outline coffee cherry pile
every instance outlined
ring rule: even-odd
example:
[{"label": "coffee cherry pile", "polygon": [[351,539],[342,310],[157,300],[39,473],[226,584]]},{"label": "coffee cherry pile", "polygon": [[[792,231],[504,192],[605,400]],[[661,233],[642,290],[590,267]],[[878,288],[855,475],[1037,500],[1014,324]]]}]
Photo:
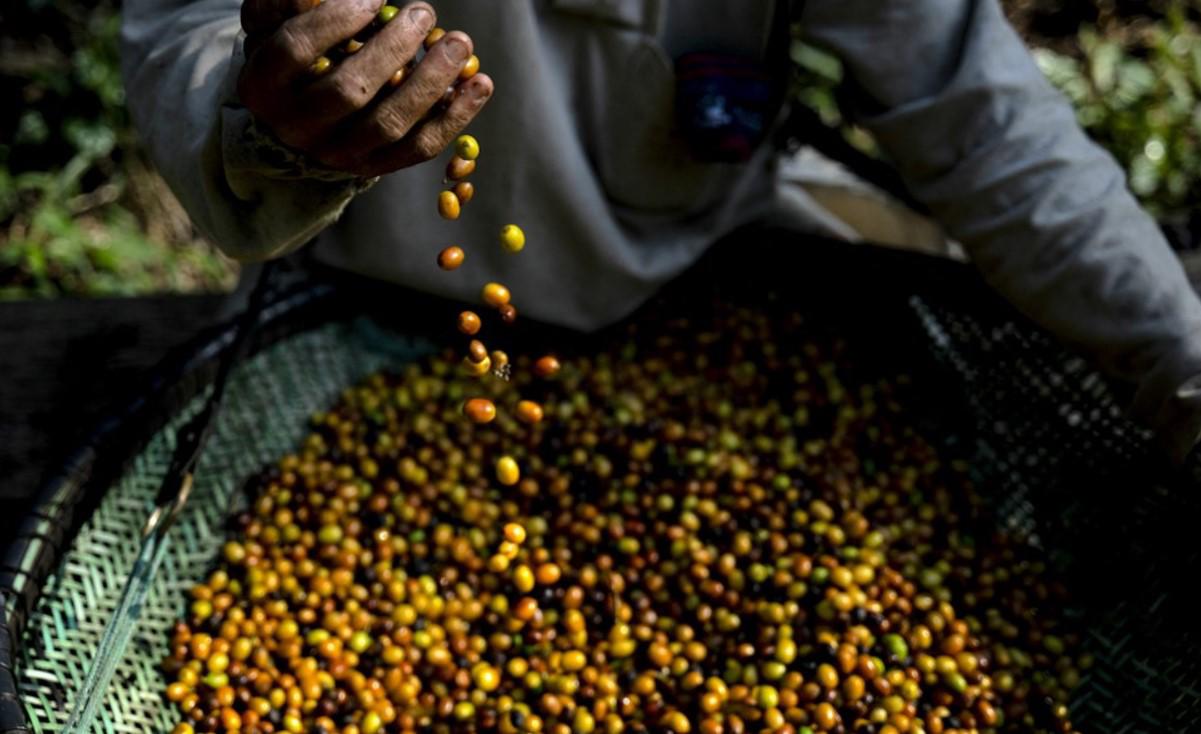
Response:
[{"label": "coffee cherry pile", "polygon": [[1074,731],[1065,703],[1089,659],[1074,654],[1078,637],[1063,623],[1064,593],[1023,539],[999,534],[963,463],[941,455],[911,419],[912,389],[798,317],[769,318],[756,311],[714,305],[714,313],[633,325],[628,335],[566,364],[517,356],[512,384],[539,401],[521,408],[510,384],[464,376],[444,355],[348,388],[329,411],[312,417],[312,431],[296,451],[263,470],[212,574],[193,589],[190,610],[173,632],[165,692],[180,714],[176,733],[205,732],[356,734],[440,732],[869,734]]}]

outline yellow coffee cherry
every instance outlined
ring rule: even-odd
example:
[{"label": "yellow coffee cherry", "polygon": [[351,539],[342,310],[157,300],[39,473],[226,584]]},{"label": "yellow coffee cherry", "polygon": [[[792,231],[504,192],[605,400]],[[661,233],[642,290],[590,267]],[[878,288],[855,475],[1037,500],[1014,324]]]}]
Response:
[{"label": "yellow coffee cherry", "polygon": [[319,56],[310,66],[310,72],[314,75],[319,76],[323,75],[329,71],[332,65],[331,60],[325,56]]},{"label": "yellow coffee cherry", "polygon": [[496,462],[496,475],[499,482],[504,485],[509,486],[515,485],[520,480],[520,471],[517,463],[511,456],[503,456]]},{"label": "yellow coffee cherry", "polygon": [[509,303],[511,296],[510,291],[504,285],[497,283],[489,283],[484,286],[481,294],[482,300],[487,304],[493,307],[498,308]]},{"label": "yellow coffee cherry", "polygon": [[527,536],[527,532],[523,526],[517,523],[509,523],[504,526],[503,531],[505,539],[516,544],[520,544],[524,542]]},{"label": "yellow coffee cherry", "polygon": [[453,191],[442,191],[438,200],[438,210],[440,215],[444,218],[450,220],[455,220],[459,218],[461,211],[461,202]]},{"label": "yellow coffee cherry", "polygon": [[500,233],[500,241],[502,246],[507,252],[514,253],[520,252],[525,247],[525,236],[521,228],[513,224],[508,224],[503,227]]},{"label": "yellow coffee cherry", "polygon": [[470,161],[474,161],[478,156],[480,152],[480,147],[478,141],[472,136],[468,134],[463,134],[458,137],[455,142],[455,152],[461,158]]},{"label": "yellow coffee cherry", "polygon": [[446,32],[443,28],[435,27],[429,31],[423,43],[424,48],[428,50],[446,34]]},{"label": "yellow coffee cherry", "polygon": [[477,55],[473,54],[464,65],[460,72],[459,79],[463,81],[469,79],[479,71],[480,67],[480,61]]}]

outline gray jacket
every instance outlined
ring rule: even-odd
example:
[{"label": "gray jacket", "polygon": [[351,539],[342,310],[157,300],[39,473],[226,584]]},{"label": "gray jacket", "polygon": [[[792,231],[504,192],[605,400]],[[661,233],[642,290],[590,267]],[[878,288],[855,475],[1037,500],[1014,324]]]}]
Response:
[{"label": "gray jacket", "polygon": [[[468,31],[498,93],[471,127],[483,149],[474,180],[478,194],[456,223],[440,220],[434,207],[443,171],[435,163],[388,175],[374,185],[310,167],[258,131],[232,91],[242,61],[238,0],[126,0],[124,65],[130,107],[158,166],[202,232],[237,259],[257,260],[289,252],[319,234],[316,256],[339,267],[470,301],[486,279],[507,283],[521,312],[587,330],[627,315],[727,231],[778,211],[781,200],[773,153],[764,145],[746,165],[695,163],[673,132],[673,58],[690,50],[715,49],[764,55],[776,9],[774,0],[444,0],[437,4],[440,26]],[[996,289],[1037,322],[1089,353],[1107,370],[1138,385],[1132,410],[1181,455],[1193,444],[1201,427],[1199,400],[1177,394],[1186,381],[1201,373],[1201,305],[1156,226],[1128,193],[1120,167],[1080,131],[1069,105],[1046,83],[994,0],[808,0],[801,21],[810,41],[838,54],[866,103],[859,116],[896,162],[911,191],[930,208]],[[508,256],[493,244],[502,223],[522,225],[530,242],[523,256]],[[437,271],[434,255],[448,243],[464,244],[469,253],[465,266],[450,274]],[[792,218],[822,229],[817,207]]]}]

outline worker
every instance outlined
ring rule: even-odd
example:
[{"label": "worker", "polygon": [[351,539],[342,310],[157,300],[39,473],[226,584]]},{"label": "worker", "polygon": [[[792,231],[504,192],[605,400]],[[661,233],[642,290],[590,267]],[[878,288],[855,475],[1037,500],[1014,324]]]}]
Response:
[{"label": "worker", "polygon": [[[482,282],[500,280],[519,296],[522,313],[579,329],[592,329],[624,317],[700,256],[713,242],[744,224],[769,220],[828,234],[838,227],[828,212],[783,179],[772,141],[793,22],[807,41],[840,57],[855,93],[857,118],[895,163],[911,194],[928,208],[993,287],[1024,313],[1135,388],[1131,409],[1179,459],[1196,443],[1201,422],[1201,305],[1158,227],[1131,196],[1115,160],[1084,136],[1068,103],[1047,84],[996,0],[813,0],[803,3],[780,0],[451,0],[408,3],[360,48],[321,71],[312,65],[330,49],[343,49],[378,17],[381,0],[126,0],[122,41],[128,103],[154,160],[201,232],[237,260],[249,262],[284,256],[316,237],[312,256],[324,264],[446,296],[473,301]],[[478,195],[458,222],[440,219],[435,203],[444,171],[427,164],[468,127],[485,148],[472,179]],[[520,223],[537,258],[513,258],[491,244],[503,223]],[[449,276],[437,270],[434,254],[447,244],[468,244],[466,262]],[[711,108],[717,96],[688,95],[697,79],[727,83],[734,109]],[[459,82],[460,71],[474,53],[485,71]],[[423,40],[437,26],[453,29],[422,53]]]}]

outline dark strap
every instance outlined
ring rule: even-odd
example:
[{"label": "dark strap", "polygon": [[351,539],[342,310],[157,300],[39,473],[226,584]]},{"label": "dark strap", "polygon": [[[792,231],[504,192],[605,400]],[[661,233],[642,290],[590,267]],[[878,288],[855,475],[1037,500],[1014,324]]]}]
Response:
[{"label": "dark strap", "polygon": [[788,117],[781,129],[780,147],[787,150],[794,151],[805,145],[813,148],[826,157],[843,165],[856,176],[885,192],[916,212],[927,216],[930,210],[910,193],[903,179],[891,165],[868,155],[853,146],[846,140],[841,131],[824,123],[816,112],[803,104],[791,103]]},{"label": "dark strap", "polygon": [[[843,165],[856,176],[888,194],[916,212],[929,215],[928,208],[912,196],[903,180],[894,167],[885,162],[867,155],[849,143],[840,131],[825,124],[816,112],[803,104],[789,102],[789,115],[780,131],[779,148],[794,151],[805,145],[813,148],[826,157]],[[786,32],[790,30],[791,23],[801,22],[806,0],[782,0],[778,5],[777,24]],[[784,21],[780,23],[779,15],[786,15]]]},{"label": "dark strap", "polygon": [[280,260],[270,260],[263,265],[246,307],[239,319],[233,343],[220,361],[211,393],[203,408],[176,433],[176,447],[160,488],[156,503],[161,506],[168,502],[183,483],[183,477],[193,473],[205,444],[213,429],[224,396],[226,384],[233,369],[245,354],[265,303],[269,301]]}]

